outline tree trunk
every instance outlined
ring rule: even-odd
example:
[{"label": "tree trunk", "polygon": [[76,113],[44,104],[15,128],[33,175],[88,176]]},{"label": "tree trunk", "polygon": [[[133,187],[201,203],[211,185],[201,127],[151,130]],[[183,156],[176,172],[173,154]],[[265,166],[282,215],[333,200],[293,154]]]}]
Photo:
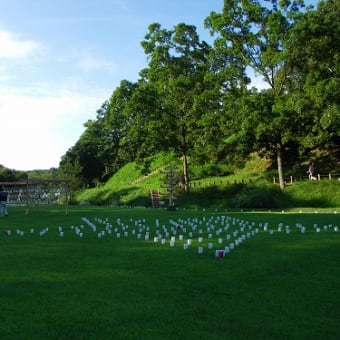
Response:
[{"label": "tree trunk", "polygon": [[189,192],[189,181],[188,170],[187,155],[187,151],[186,132],[186,125],[182,126],[182,152],[183,172],[183,182],[185,194]]},{"label": "tree trunk", "polygon": [[189,184],[188,171],[187,156],[185,153],[182,157],[183,165],[183,178],[184,190],[187,194],[189,191]]},{"label": "tree trunk", "polygon": [[277,165],[279,180],[280,189],[283,190],[284,190],[285,185],[284,180],[283,172],[282,159],[282,145],[283,144],[279,143],[277,145]]}]

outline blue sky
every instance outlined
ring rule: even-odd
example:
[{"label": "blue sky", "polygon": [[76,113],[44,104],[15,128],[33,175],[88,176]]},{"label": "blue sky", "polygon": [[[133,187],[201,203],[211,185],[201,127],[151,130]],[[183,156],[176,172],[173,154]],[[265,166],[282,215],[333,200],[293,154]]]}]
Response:
[{"label": "blue sky", "polygon": [[77,141],[84,130],[83,124],[88,120],[96,118],[96,111],[111,95],[122,79],[136,81],[140,70],[147,66],[147,60],[140,43],[143,39],[149,24],[156,22],[169,29],[181,22],[196,25],[201,39],[208,40],[210,35],[203,27],[203,22],[210,12],[222,10],[223,0],[68,0],[0,0],[0,99],[1,141],[0,164],[13,169],[20,170],[47,169],[53,167],[58,167],[61,156]]}]

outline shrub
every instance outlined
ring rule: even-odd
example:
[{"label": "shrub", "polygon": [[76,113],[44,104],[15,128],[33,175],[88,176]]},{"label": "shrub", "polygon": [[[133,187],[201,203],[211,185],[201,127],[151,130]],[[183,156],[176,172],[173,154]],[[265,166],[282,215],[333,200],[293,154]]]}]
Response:
[{"label": "shrub", "polygon": [[264,181],[261,181],[254,184],[244,186],[242,190],[237,194],[233,200],[233,206],[239,208],[276,208],[280,206],[280,201],[281,193],[279,188]]}]

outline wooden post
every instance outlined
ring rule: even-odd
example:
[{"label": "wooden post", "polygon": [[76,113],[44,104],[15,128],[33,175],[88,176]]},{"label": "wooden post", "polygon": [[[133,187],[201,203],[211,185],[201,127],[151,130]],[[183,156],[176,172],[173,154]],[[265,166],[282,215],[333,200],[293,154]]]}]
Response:
[{"label": "wooden post", "polygon": [[290,176],[290,184],[293,184],[293,176]]},{"label": "wooden post", "polygon": [[318,175],[318,180],[322,179],[321,178],[321,175],[319,173]]}]

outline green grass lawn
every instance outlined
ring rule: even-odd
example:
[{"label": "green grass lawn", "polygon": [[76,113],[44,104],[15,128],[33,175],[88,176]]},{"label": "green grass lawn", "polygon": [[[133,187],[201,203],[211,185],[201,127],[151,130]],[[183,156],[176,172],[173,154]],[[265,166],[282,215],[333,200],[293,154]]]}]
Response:
[{"label": "green grass lawn", "polygon": [[[193,210],[181,210],[170,212],[163,210],[138,208],[128,209],[81,207],[71,206],[66,216],[62,207],[42,207],[30,209],[29,215],[25,216],[23,207],[9,208],[10,216],[0,218],[0,298],[1,304],[0,339],[311,339],[338,339],[340,335],[339,323],[340,317],[340,229],[340,210],[311,210],[276,212]],[[223,258],[215,257],[215,250],[230,247],[231,242],[235,246]],[[175,238],[174,246],[170,245],[171,237]],[[197,253],[200,246],[204,249],[202,254]],[[184,250],[189,238],[192,242]]]}]

